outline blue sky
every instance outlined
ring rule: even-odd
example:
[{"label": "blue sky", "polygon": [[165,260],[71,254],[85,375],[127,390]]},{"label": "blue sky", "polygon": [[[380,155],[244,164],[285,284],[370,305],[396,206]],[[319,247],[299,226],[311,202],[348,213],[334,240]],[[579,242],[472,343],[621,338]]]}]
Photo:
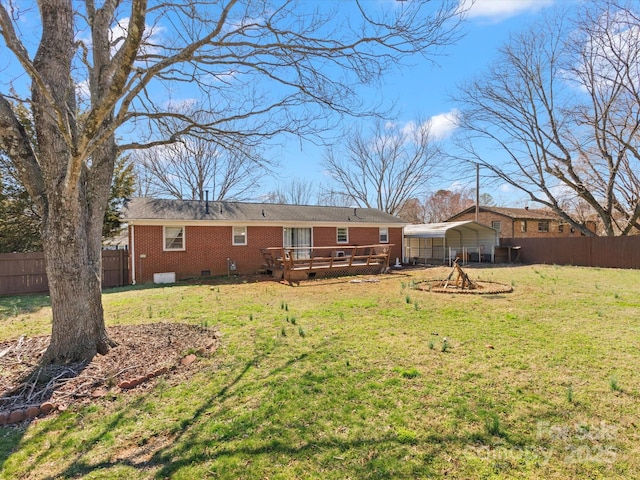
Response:
[{"label": "blue sky", "polygon": [[[498,48],[508,40],[510,33],[516,33],[524,28],[546,9],[563,0],[476,0],[463,27],[464,38],[445,50],[443,56],[437,58],[438,65],[433,65],[425,60],[385,79],[385,96],[396,99],[399,112],[398,121],[402,123],[419,118],[431,120],[434,129],[441,134],[446,148],[449,135],[453,133],[453,126],[447,119],[456,106],[450,99],[457,85],[485,68],[495,57]],[[323,180],[322,157],[323,149],[296,141],[285,145],[279,155],[282,165],[282,176],[269,184],[273,186],[279,185],[285,187],[287,183],[297,178],[317,182]],[[506,206],[522,206],[524,200],[517,193],[503,185],[489,184],[483,192],[491,194],[497,202]],[[475,170],[471,167],[468,172],[457,172],[455,176],[446,176],[433,185],[433,189],[454,187],[462,183],[475,187]],[[483,187],[481,179],[481,192]]]}]

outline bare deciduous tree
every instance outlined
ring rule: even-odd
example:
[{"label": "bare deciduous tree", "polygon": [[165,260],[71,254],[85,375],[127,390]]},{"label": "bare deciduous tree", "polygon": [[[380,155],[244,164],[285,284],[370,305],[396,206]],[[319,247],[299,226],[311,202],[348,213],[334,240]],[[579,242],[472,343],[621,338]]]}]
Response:
[{"label": "bare deciduous tree", "polygon": [[[640,152],[637,147],[640,134],[640,26],[637,21],[636,5],[606,0],[579,5],[579,10],[561,12],[515,37],[501,49],[498,62],[482,76],[464,86],[458,97],[464,106],[459,121],[467,135],[459,144],[469,155],[469,159],[480,164],[508,183],[526,193],[530,199],[550,208],[586,235],[592,235],[580,211],[570,208],[579,200],[588,204],[600,222],[605,235],[626,235],[639,227],[640,207]],[[508,158],[503,162],[495,162],[499,155],[489,158],[474,147],[476,139],[484,143],[489,138]]]},{"label": "bare deciduous tree", "polygon": [[360,206],[379,209],[391,214],[397,214],[406,201],[425,193],[436,169],[436,158],[439,152],[439,147],[433,139],[429,122],[415,122],[403,128],[395,124],[378,121],[370,135],[358,130],[346,136],[341,149],[329,148],[326,153],[324,162],[326,170],[333,180],[333,184],[326,188],[325,195],[342,197]]},{"label": "bare deciduous tree", "polygon": [[323,205],[329,206],[344,207],[352,207],[358,205],[354,201],[340,192],[337,191],[322,184],[319,188],[319,203]]},{"label": "bare deciduous tree", "polygon": [[[8,100],[10,93],[0,94],[0,144],[8,154],[42,218],[42,232],[53,315],[51,342],[43,361],[62,362],[91,358],[96,353],[106,353],[113,344],[105,329],[101,299],[101,229],[118,151],[171,144],[188,135],[207,136],[232,150],[240,136],[248,147],[285,132],[308,136],[335,122],[336,116],[372,113],[355,93],[359,85],[371,83],[411,54],[429,55],[453,39],[459,12],[458,1],[415,1],[386,6],[375,2],[319,2],[313,5],[296,1],[241,0],[161,2],[144,0],[108,1],[49,0],[40,2],[6,0],[0,3],[0,58],[10,63],[18,93],[13,100],[28,105],[32,112],[38,146],[37,151]],[[193,99],[214,120],[204,125],[170,107],[173,100]],[[41,34],[34,53],[31,31],[21,31],[22,17],[28,15]],[[161,133],[170,120],[179,120],[180,129],[167,136]]]},{"label": "bare deciduous tree", "polygon": [[[149,195],[189,200],[205,200],[205,192],[211,193],[210,198],[215,201],[230,200],[239,201],[247,199],[258,189],[261,177],[270,174],[272,163],[257,153],[257,146],[246,145],[242,136],[232,143],[230,134],[221,145],[215,136],[211,137],[207,132],[197,135],[185,135],[174,143],[154,146],[148,149],[137,150],[135,156],[137,161],[139,175],[149,183],[146,187]],[[182,129],[182,121],[171,120],[161,127],[167,137],[173,133]],[[183,114],[202,125],[212,123],[207,114],[198,111]]]},{"label": "bare deciduous tree", "polygon": [[309,205],[314,204],[312,200],[315,187],[312,181],[296,178],[284,186],[280,186],[275,190],[270,192],[264,197],[264,201],[268,203],[288,204],[299,205]]}]

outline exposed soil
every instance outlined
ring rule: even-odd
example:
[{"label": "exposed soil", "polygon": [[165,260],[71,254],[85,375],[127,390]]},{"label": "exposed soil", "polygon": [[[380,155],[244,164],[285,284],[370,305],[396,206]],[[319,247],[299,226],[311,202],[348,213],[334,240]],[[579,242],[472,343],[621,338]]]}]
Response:
[{"label": "exposed soil", "polygon": [[447,283],[447,280],[425,280],[427,281],[418,282],[416,286],[417,289],[434,293],[473,294],[479,295],[486,294],[496,294],[513,292],[512,286],[496,282],[474,280],[472,286],[463,288],[454,282]]},{"label": "exposed soil", "polygon": [[0,343],[0,425],[17,423],[52,412],[66,410],[70,405],[95,402],[104,397],[125,394],[136,389],[149,389],[158,378],[189,375],[199,358],[213,353],[219,345],[219,333],[214,329],[178,323],[157,323],[153,324],[109,327],[109,336],[119,344],[106,355],[97,355],[91,362],[41,368],[39,362],[49,342],[49,336],[28,338],[22,337],[13,341]]}]

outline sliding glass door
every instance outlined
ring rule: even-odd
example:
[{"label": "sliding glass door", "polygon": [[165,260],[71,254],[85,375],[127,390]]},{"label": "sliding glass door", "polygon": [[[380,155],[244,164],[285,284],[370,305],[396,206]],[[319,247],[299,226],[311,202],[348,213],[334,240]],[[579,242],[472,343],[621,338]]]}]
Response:
[{"label": "sliding glass door", "polygon": [[292,253],[293,258],[298,259],[303,259],[310,258],[311,254],[312,238],[312,228],[284,228],[283,246],[286,248],[297,248]]}]

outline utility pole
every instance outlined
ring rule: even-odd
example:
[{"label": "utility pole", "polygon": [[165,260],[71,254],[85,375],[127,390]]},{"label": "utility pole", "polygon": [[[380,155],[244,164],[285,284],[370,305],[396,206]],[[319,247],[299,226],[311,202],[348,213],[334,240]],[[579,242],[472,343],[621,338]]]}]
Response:
[{"label": "utility pole", "polygon": [[476,192],[475,213],[475,220],[478,224],[479,222],[479,207],[480,191],[479,170],[479,165],[480,164],[476,163]]}]

